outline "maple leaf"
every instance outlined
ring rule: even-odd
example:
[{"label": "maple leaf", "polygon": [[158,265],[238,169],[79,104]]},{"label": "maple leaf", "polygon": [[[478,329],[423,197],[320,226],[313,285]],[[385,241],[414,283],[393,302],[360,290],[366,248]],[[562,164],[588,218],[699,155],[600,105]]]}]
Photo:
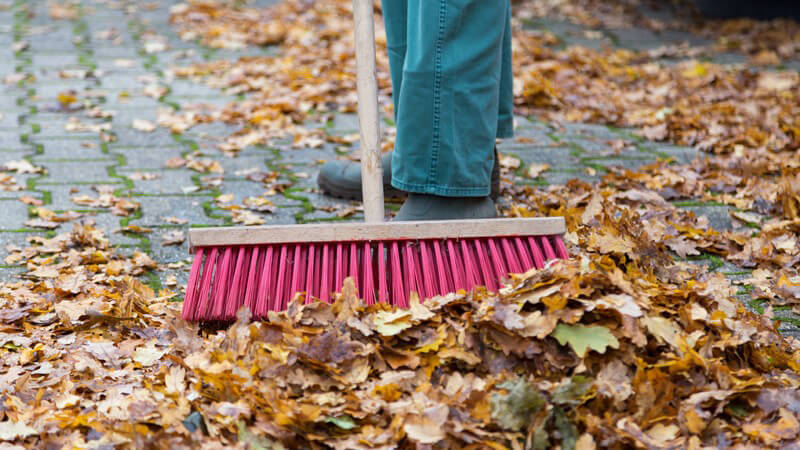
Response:
[{"label": "maple leaf", "polygon": [[619,349],[619,341],[607,328],[600,326],[569,325],[563,324],[558,324],[552,335],[562,345],[568,344],[579,357],[585,357],[587,350],[591,349],[603,354],[608,347]]}]

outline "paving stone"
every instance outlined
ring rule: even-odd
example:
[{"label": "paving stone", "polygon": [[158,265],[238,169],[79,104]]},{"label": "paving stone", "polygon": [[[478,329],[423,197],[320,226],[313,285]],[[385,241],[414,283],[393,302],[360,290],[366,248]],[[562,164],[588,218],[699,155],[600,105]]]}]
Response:
[{"label": "paving stone", "polygon": [[165,105],[156,104],[140,108],[122,107],[118,107],[112,110],[108,109],[114,112],[114,116],[112,120],[114,130],[131,127],[132,122],[137,119],[146,120],[154,124],[157,124],[158,113],[159,109],[165,108]]},{"label": "paving stone", "polygon": [[[125,45],[125,40],[123,35],[123,45],[108,45],[106,41],[95,41],[92,46],[93,54],[94,58],[98,61],[98,68],[107,61],[112,61],[116,59],[127,59],[138,60],[140,56],[137,48],[129,45]],[[117,66],[113,66],[114,71],[115,70],[120,68]]]},{"label": "paving stone", "polygon": [[38,69],[43,68],[65,68],[79,65],[79,63],[77,55],[73,53],[48,53],[44,54],[40,53],[31,53],[32,65]]},{"label": "paving stone", "polygon": [[61,52],[68,53],[74,52],[75,47],[72,41],[74,36],[71,30],[65,27],[54,29],[49,29],[47,33],[37,34],[29,34],[24,38],[29,44],[29,48],[35,51]]},{"label": "paving stone", "polygon": [[[68,119],[57,121],[40,122],[34,117],[26,121],[33,127],[38,126],[40,131],[32,134],[32,137],[39,140],[54,137],[68,137],[71,139],[80,139],[88,141],[97,140],[98,133],[94,131],[71,131],[64,128],[68,123]],[[80,122],[89,125],[100,125],[106,122],[81,117]]]},{"label": "paving stone", "polygon": [[216,155],[209,155],[214,159],[220,162],[225,171],[226,177],[236,177],[235,172],[253,169],[260,171],[267,171],[268,169],[266,162],[270,159],[265,156],[267,155],[246,156],[241,156],[233,158],[227,157],[216,157]]},{"label": "paving stone", "polygon": [[147,235],[151,241],[151,249],[150,254],[154,259],[160,263],[171,263],[184,260],[190,255],[189,250],[189,228],[184,226],[181,230],[186,238],[182,244],[178,245],[172,245],[166,246],[162,244],[164,234],[176,229],[157,229]]},{"label": "paving stone", "polygon": [[145,132],[138,130],[132,128],[131,123],[126,126],[121,125],[114,128],[114,132],[117,138],[117,142],[124,145],[157,148],[174,146],[176,143],[171,133],[167,130],[159,127],[152,132]]},{"label": "paving stone", "polygon": [[[310,166],[309,162],[315,162],[319,160],[336,160],[338,156],[331,145],[327,145],[321,148],[312,148],[284,149],[279,151],[279,159],[275,162],[285,167],[292,172],[304,171],[309,173],[314,169],[318,170],[318,166]],[[298,165],[303,167],[293,167]]]},{"label": "paving stone", "polygon": [[619,133],[604,125],[564,122],[556,125],[555,133],[562,139],[567,139],[570,137],[599,139],[602,140],[612,140],[619,139],[620,137]]},{"label": "paving stone", "polygon": [[[191,179],[198,174],[188,169],[177,169],[173,170],[166,170],[151,172],[159,176],[153,180],[133,180],[134,186],[133,192],[143,194],[184,194],[183,188],[194,187],[196,183]],[[129,176],[138,170],[132,169],[126,169],[123,171],[118,171],[119,175]]]},{"label": "paving stone", "polygon": [[4,108],[0,110],[0,114],[2,114],[2,117],[0,117],[0,133],[6,131],[10,131],[18,129],[19,125],[19,120],[20,116],[26,115],[27,111],[19,108],[13,107],[15,108]]},{"label": "paving stone", "polygon": [[213,144],[215,144],[223,141],[223,139],[242,129],[242,127],[238,125],[230,125],[216,121],[215,123],[201,124],[194,126],[184,134],[185,139],[204,141],[213,140]]},{"label": "paving stone", "polygon": [[95,134],[84,140],[70,139],[63,139],[46,141],[42,143],[43,147],[43,153],[34,156],[34,161],[47,160],[88,159],[109,160],[115,157],[103,152]]},{"label": "paving stone", "polygon": [[169,94],[164,99],[165,102],[178,103],[184,108],[189,109],[200,107],[222,108],[226,106],[230,103],[235,102],[236,98],[225,95],[219,94],[213,96],[203,97],[191,96],[193,97],[177,96]]},{"label": "paving stone", "polygon": [[[79,185],[75,186],[65,185],[46,185],[39,186],[39,190],[50,192],[51,199],[51,203],[45,207],[52,210],[69,210],[86,209],[87,207],[75,203],[70,199],[77,196],[87,195],[91,197],[98,197],[98,192],[89,185]],[[115,189],[120,186],[114,185]]]},{"label": "paving stone", "polygon": [[163,217],[177,216],[176,217],[188,220],[190,224],[199,225],[220,225],[225,224],[223,220],[208,217],[204,212],[202,205],[204,202],[213,201],[212,196],[192,196],[183,195],[177,196],[135,197],[133,199],[141,203],[142,218],[133,220],[132,223],[145,226],[152,226],[164,224]]},{"label": "paving stone", "polygon": [[[154,109],[165,106],[155,99],[140,95],[135,95],[136,90],[128,91],[124,92],[128,92],[129,96],[121,96],[118,92],[110,91],[103,108],[115,111],[127,109],[143,109],[147,108]],[[139,90],[143,87],[140,82]]]},{"label": "paving stone", "polygon": [[678,164],[689,164],[697,157],[702,157],[702,153],[690,147],[684,147],[658,143],[647,143],[642,146],[647,150],[651,151],[659,155],[664,155],[673,158]]},{"label": "paving stone", "polygon": [[182,79],[177,79],[169,83],[170,91],[170,96],[185,97],[212,97],[220,95],[223,95],[219,89],[210,87],[204,84]]},{"label": "paving stone", "polygon": [[579,45],[597,49],[609,46],[613,43],[608,37],[597,39],[591,39],[587,37],[586,29],[580,25],[562,21],[549,19],[540,19],[528,22],[527,27],[537,29],[544,29],[554,34],[560,38],[565,46],[575,45]]},{"label": "paving stone", "polygon": [[[72,90],[76,91],[80,95],[84,90],[96,87],[96,83],[91,80],[74,80],[70,81],[62,80],[59,82],[41,83],[36,85],[36,96],[42,99],[56,99],[60,93]],[[64,117],[68,117],[66,113]]]},{"label": "paving stone", "polygon": [[20,140],[20,133],[11,131],[0,131],[0,149],[15,149],[24,148],[25,146]]},{"label": "paving stone", "polygon": [[187,151],[186,147],[178,146],[172,140],[170,144],[162,145],[142,145],[137,143],[133,146],[129,145],[111,144],[109,147],[109,153],[124,155],[126,162],[124,168],[138,170],[163,169],[167,160],[173,157],[180,157],[182,153]]},{"label": "paving stone", "polygon": [[108,167],[115,165],[115,163],[107,162],[99,162],[83,161],[81,162],[50,162],[44,164],[48,172],[49,181],[55,181],[69,184],[77,182],[83,183],[87,182],[98,183],[109,181],[115,181],[108,173]]},{"label": "paving stone", "polygon": [[278,208],[274,213],[268,214],[264,214],[263,217],[267,225],[281,225],[296,224],[297,222],[295,218],[296,215],[304,213],[303,209],[299,207],[286,207],[284,208]]},{"label": "paving stone", "polygon": [[564,170],[573,169],[579,166],[580,162],[579,158],[573,155],[570,148],[550,146],[546,147],[535,147],[524,145],[516,145],[512,146],[504,146],[498,149],[501,154],[506,154],[513,155],[521,159],[526,166],[533,164],[550,164],[552,170]]},{"label": "paving stone", "polygon": [[541,176],[548,185],[563,185],[572,179],[576,179],[592,183],[599,181],[601,177],[597,175],[592,176],[587,174],[583,171],[575,172],[551,171],[546,171]]},{"label": "paving stone", "polygon": [[726,231],[732,229],[732,224],[729,212],[731,208],[724,206],[689,206],[680,208],[693,211],[697,217],[706,216],[709,220],[711,227],[718,231]]},{"label": "paving stone", "polygon": [[[267,189],[263,184],[249,181],[240,181],[225,181],[219,190],[224,194],[234,194],[234,204],[242,204],[244,198],[254,196],[264,196]],[[300,206],[302,201],[289,198],[281,194],[277,194],[265,197],[278,207],[283,206]]]},{"label": "paving stone", "polygon": [[139,94],[145,86],[138,78],[148,73],[144,70],[140,70],[123,72],[117,68],[110,68],[100,79],[100,83],[101,89],[109,91],[109,97],[114,95],[118,96],[120,91],[126,91],[132,94]]},{"label": "paving stone", "polygon": [[[42,232],[0,232],[0,263],[4,264],[5,257],[9,255],[9,253],[6,249],[7,246],[11,245],[23,248],[30,246],[26,239],[33,236],[41,236],[45,234],[43,230]],[[0,279],[3,274],[7,269],[0,269]]]},{"label": "paving stone", "polygon": [[2,200],[0,203],[0,209],[3,213],[0,216],[0,230],[10,230],[22,228],[24,227],[24,222],[28,220],[28,205],[25,204],[16,200]]},{"label": "paving stone", "polygon": [[[19,277],[27,271],[25,267],[19,266],[21,267],[5,268],[0,269],[0,283],[7,282],[14,282],[19,281]],[[5,258],[8,253],[4,249],[0,249],[0,258]],[[3,238],[0,236],[0,240]]]},{"label": "paving stone", "polygon": [[614,167],[619,167],[627,169],[635,169],[644,165],[656,162],[656,157],[649,158],[643,157],[641,158],[584,158],[580,161],[582,165],[593,166],[600,166],[609,168]]}]

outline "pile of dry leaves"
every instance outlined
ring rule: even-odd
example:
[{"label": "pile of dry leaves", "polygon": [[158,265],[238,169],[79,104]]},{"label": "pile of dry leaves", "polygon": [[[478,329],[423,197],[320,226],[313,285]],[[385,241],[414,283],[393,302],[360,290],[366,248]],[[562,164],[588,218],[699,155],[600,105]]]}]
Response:
[{"label": "pile of dry leaves", "polygon": [[586,207],[570,205],[571,218],[585,222],[573,228],[571,239],[585,249],[578,257],[515,278],[501,293],[461,292],[413,304],[409,310],[393,310],[383,306],[362,307],[351,284],[333,304],[294,305],[263,323],[249,323],[245,310],[236,324],[222,331],[200,330],[182,321],[171,291],[157,294],[131,277],[154,264],[140,252],[127,258],[113,253],[101,232],[88,225],[76,225],[73,231],[51,239],[31,238],[31,246],[11,254],[29,266],[23,280],[0,287],[0,355],[3,402],[0,439],[30,445],[94,446],[105,444],[196,446],[203,442],[244,443],[256,448],[385,448],[435,443],[448,448],[589,448],[623,446],[690,448],[741,443],[772,446],[786,445],[800,437],[797,408],[800,366],[800,342],[782,339],[767,318],[746,311],[732,296],[734,289],[724,277],[685,263],[672,263],[663,243],[670,230],[653,230],[654,219],[644,223],[625,196],[587,193]]}]

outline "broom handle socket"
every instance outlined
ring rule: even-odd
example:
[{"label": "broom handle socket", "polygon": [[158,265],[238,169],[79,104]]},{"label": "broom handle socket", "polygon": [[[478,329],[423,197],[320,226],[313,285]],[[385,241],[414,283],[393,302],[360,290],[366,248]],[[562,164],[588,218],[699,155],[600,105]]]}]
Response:
[{"label": "broom handle socket", "polygon": [[362,186],[365,221],[369,223],[383,222],[384,217],[383,177],[381,163],[381,141],[378,102],[378,91],[376,71],[376,52],[374,30],[373,0],[353,0],[357,75],[358,113],[359,117],[361,146]]}]

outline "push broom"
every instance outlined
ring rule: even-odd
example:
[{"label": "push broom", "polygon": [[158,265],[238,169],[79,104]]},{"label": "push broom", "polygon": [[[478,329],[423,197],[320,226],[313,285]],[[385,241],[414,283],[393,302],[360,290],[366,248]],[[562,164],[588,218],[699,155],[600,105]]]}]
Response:
[{"label": "push broom", "polygon": [[265,318],[269,311],[282,311],[297,294],[304,294],[305,301],[331,301],[333,292],[339,292],[347,276],[354,279],[360,296],[366,304],[381,302],[407,308],[410,295],[415,292],[422,298],[483,286],[491,290],[499,289],[501,280],[511,273],[522,273],[532,268],[543,268],[548,260],[569,257],[560,235],[565,232],[565,223],[562,217],[402,222],[384,223],[384,205],[380,159],[380,131],[377,92],[373,14],[373,0],[354,0],[358,104],[361,138],[361,159],[365,223],[318,224],[194,229],[190,231],[190,244],[194,257],[182,311],[183,318],[190,321],[231,321],[241,307],[248,306],[254,318]]}]

